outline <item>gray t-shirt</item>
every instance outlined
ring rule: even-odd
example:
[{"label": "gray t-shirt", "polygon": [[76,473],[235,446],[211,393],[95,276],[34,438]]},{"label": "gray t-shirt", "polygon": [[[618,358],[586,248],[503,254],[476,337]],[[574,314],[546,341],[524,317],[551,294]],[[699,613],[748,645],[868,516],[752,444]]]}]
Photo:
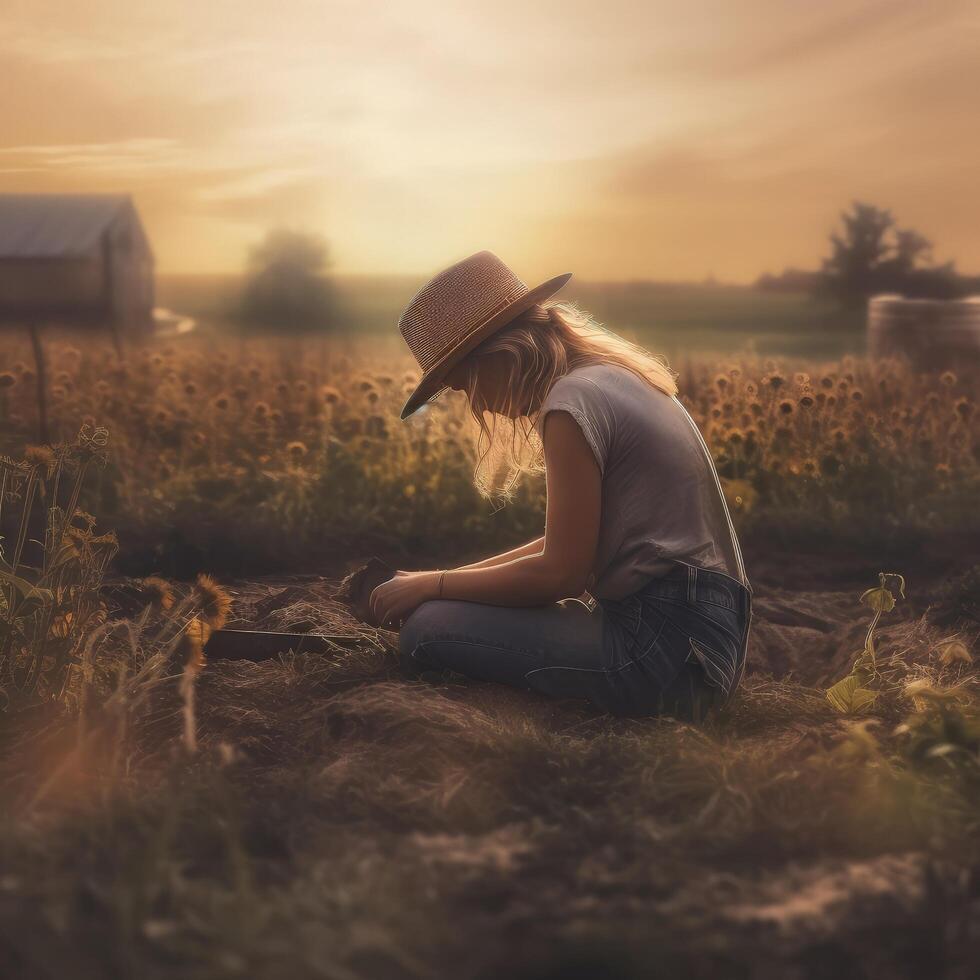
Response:
[{"label": "gray t-shirt", "polygon": [[622,599],[640,589],[649,579],[663,575],[673,567],[671,558],[724,572],[751,589],[714,463],[695,422],[678,399],[665,393],[618,364],[608,362],[577,367],[553,383],[542,404],[535,425],[543,441],[545,414],[554,409],[566,410],[576,419],[595,456],[602,474],[602,508],[594,580],[587,590],[598,599]]}]

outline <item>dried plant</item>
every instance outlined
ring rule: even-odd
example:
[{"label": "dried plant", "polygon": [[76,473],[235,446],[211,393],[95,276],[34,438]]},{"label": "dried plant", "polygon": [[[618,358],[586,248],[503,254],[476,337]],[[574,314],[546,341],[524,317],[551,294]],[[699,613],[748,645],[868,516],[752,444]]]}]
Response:
[{"label": "dried plant", "polygon": [[[95,534],[93,518],[77,506],[83,484],[91,465],[105,462],[107,430],[84,424],[72,442],[29,447],[22,461],[0,456],[0,527],[10,527],[13,535],[0,539],[0,699],[3,707],[16,707],[32,700],[60,697],[87,635],[105,620],[106,610],[100,594],[103,576],[119,545],[114,533]],[[30,561],[25,550],[28,543],[40,545],[38,557]],[[29,539],[31,528],[43,528],[43,540]]]}]

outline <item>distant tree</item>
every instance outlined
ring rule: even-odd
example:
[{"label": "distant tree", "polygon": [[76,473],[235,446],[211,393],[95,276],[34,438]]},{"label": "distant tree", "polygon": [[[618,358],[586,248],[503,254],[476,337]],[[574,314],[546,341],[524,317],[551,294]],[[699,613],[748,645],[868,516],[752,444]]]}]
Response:
[{"label": "distant tree", "polygon": [[286,329],[330,326],[334,322],[336,305],[332,287],[324,274],[330,263],[327,243],[319,235],[286,229],[275,229],[268,232],[263,240],[250,251],[247,276],[242,299],[242,315],[247,320]]},{"label": "distant tree", "polygon": [[901,268],[910,271],[915,267],[920,256],[925,259],[931,261],[932,257],[932,243],[917,231],[910,229],[906,230],[896,230],[895,260]]},{"label": "distant tree", "polygon": [[920,266],[920,261],[931,260],[932,243],[916,230],[897,228],[891,212],[856,200],[850,212],[841,212],[843,230],[831,234],[831,255],[824,259],[813,290],[818,294],[835,298],[842,306],[850,308],[861,306],[871,294],[887,292],[919,297],[950,298],[965,294],[964,284],[951,261],[940,266]]},{"label": "distant tree", "polygon": [[760,275],[753,284],[756,289],[773,292],[803,293],[813,290],[820,276],[818,272],[791,267],[785,267],[782,273],[778,275],[767,272]]},{"label": "distant tree", "polygon": [[889,254],[890,249],[885,237],[895,222],[889,210],[881,210],[872,205],[854,202],[851,213],[842,212],[843,233],[831,232],[831,255],[823,260],[817,291],[834,297],[845,307],[859,306],[869,294],[878,290],[879,268]]}]

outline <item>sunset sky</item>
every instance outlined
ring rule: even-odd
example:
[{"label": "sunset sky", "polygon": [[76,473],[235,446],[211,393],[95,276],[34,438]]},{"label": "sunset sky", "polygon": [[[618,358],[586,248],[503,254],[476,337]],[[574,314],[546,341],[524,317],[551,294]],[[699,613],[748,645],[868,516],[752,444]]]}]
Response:
[{"label": "sunset sky", "polygon": [[492,248],[528,281],[571,270],[582,279],[703,278],[749,281],[765,270],[817,266],[840,211],[855,197],[891,209],[901,224],[917,228],[935,243],[935,260],[955,259],[962,272],[980,271],[980,3],[937,0],[687,0],[385,2],[289,0],[260,4],[241,0],[4,0],[0,26],[0,191],[130,192],[142,215],[162,273],[239,271],[252,244],[277,224],[315,231],[328,238],[337,272],[430,273],[479,249]]}]

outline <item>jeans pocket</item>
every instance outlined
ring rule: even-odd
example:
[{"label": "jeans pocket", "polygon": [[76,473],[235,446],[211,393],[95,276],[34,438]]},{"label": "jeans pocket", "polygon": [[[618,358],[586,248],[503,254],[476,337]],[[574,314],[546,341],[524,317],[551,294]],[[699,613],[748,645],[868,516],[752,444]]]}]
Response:
[{"label": "jeans pocket", "polygon": [[685,599],[669,597],[651,597],[646,602],[660,608],[679,625],[690,633],[695,634],[707,629],[713,633],[719,632],[727,635],[737,641],[741,638],[744,618],[739,611],[709,602],[690,602]]},{"label": "jeans pocket", "polygon": [[687,660],[700,665],[705,680],[708,685],[719,689],[726,698],[734,686],[738,665],[738,651],[722,651],[694,636],[689,637],[690,651]]}]

